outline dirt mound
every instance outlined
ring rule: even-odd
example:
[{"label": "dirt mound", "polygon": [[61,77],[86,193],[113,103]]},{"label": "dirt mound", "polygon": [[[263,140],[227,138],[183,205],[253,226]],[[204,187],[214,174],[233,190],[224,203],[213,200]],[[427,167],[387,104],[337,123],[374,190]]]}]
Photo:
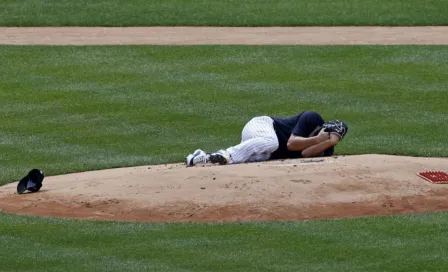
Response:
[{"label": "dirt mound", "polygon": [[447,170],[448,158],[422,158],[376,155],[360,155],[310,159],[275,161],[260,163],[222,166],[211,165],[188,168],[180,164],[136,167],[96,171],[48,177],[44,181],[44,186],[39,194],[15,195],[16,182],[0,187],[0,210],[13,213],[91,219],[143,221],[241,221],[264,220],[290,220],[336,218],[371,215],[379,215],[448,210],[448,203],[445,197],[448,192],[448,185],[435,185],[417,176],[416,172],[431,170]]}]

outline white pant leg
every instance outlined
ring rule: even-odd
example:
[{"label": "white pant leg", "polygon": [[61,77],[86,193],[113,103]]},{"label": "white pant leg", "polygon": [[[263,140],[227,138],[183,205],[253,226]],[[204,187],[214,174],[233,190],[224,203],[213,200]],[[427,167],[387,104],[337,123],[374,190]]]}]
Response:
[{"label": "white pant leg", "polygon": [[270,157],[272,153],[273,152],[268,152],[266,153],[256,154],[250,157],[247,161],[248,162],[256,162],[267,161]]},{"label": "white pant leg", "polygon": [[238,145],[228,148],[227,151],[231,156],[231,163],[238,163],[262,161],[268,160],[271,154],[278,149],[278,139],[274,129],[274,122],[272,118],[265,116],[260,117],[255,117],[246,124],[242,132],[242,142]]}]

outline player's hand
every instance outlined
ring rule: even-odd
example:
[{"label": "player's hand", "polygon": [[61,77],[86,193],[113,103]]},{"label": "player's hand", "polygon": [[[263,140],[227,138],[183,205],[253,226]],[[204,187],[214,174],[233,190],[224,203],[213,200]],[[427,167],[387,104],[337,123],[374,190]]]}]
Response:
[{"label": "player's hand", "polygon": [[338,143],[341,139],[341,138],[338,134],[334,133],[330,133],[330,139],[334,144]]},{"label": "player's hand", "polygon": [[317,136],[319,140],[319,142],[322,142],[327,140],[330,139],[330,133],[326,132],[325,129],[321,129],[318,135]]}]

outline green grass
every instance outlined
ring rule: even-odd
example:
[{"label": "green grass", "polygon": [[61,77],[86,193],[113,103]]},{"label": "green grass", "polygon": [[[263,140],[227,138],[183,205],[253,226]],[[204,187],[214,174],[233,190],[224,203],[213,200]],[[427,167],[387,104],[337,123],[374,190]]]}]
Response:
[{"label": "green grass", "polygon": [[446,107],[448,66],[448,47],[440,46],[370,46],[313,47],[265,46],[137,47],[22,47],[0,46],[0,57],[3,61],[0,72],[0,184],[16,180],[33,167],[41,168],[49,175],[96,169],[183,161],[184,156],[199,147],[212,151],[237,143],[243,126],[251,117],[260,115],[291,116],[305,110],[317,110],[326,120],[338,118],[347,122],[350,128],[348,135],[336,148],[336,154],[380,153],[419,156],[448,156],[447,144],[448,116]]},{"label": "green grass", "polygon": [[[198,147],[214,150],[237,142],[244,122],[256,115],[290,116],[304,110],[317,110],[327,119],[339,118],[349,123],[350,131],[345,140],[336,147],[339,154],[377,153],[448,157],[447,143],[448,113],[446,108],[448,64],[448,46],[348,46],[326,47],[290,46],[113,47],[24,47],[2,46],[0,53],[0,184],[16,180],[33,167],[42,168],[48,175],[112,167],[182,161],[184,155]],[[204,224],[150,224],[64,220],[0,214],[0,271],[446,271],[448,267],[446,255],[448,213],[284,223]]]},{"label": "green grass", "polygon": [[2,0],[0,12],[0,25],[7,26],[177,26],[181,25],[246,26],[279,26],[320,25],[324,26],[347,25],[388,25],[392,26],[411,25],[448,25],[448,1],[444,0],[423,1],[419,0],[315,0],[311,1],[299,0],[247,0],[243,1],[237,0],[132,0],[128,1],[116,0],[101,1],[83,0],[74,1],[68,0]]},{"label": "green grass", "polygon": [[447,271],[448,261],[446,254],[448,214],[444,213],[387,217],[374,217],[342,220],[312,221],[285,223],[280,222],[225,224],[154,224],[76,221],[15,216],[0,214],[0,242],[2,246],[0,253],[0,268],[1,272],[12,271]]}]

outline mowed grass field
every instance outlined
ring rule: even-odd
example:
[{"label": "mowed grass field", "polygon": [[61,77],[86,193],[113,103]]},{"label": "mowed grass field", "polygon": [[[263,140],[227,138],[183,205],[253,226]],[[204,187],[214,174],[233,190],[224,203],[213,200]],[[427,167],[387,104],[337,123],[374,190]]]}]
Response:
[{"label": "mowed grass field", "polygon": [[151,47],[145,46],[69,47],[7,47],[0,47],[0,56],[4,62],[0,69],[1,128],[0,133],[0,185],[18,179],[33,167],[43,169],[48,175],[124,166],[182,162],[185,156],[197,148],[213,151],[239,142],[242,126],[254,116],[263,115],[288,117],[306,110],[316,110],[327,120],[339,118],[350,125],[349,135],[336,148],[336,154],[353,154],[376,153],[418,156],[448,156],[446,132],[448,121],[446,98],[447,94],[448,48],[443,46],[398,46],[390,47],[340,46],[330,47],[250,46]]},{"label": "mowed grass field", "polygon": [[83,0],[74,1],[68,0],[2,0],[0,12],[0,25],[7,26],[195,26],[199,25],[214,26],[312,26],[371,25],[401,26],[406,25],[448,25],[448,2],[444,0],[423,1],[417,0],[341,0],[337,1],[329,0],[315,0],[311,1],[299,0],[247,0],[243,1],[235,0],[155,0],[151,1],[141,0],[132,0],[128,1],[114,0],[103,1]]},{"label": "mowed grass field", "polygon": [[75,221],[54,219],[32,218],[0,214],[0,240],[2,248],[0,252],[0,271],[7,271],[270,271],[446,271],[448,267],[445,251],[448,240],[447,230],[448,218],[446,213],[338,220],[280,223],[282,222],[219,224],[155,224]]},{"label": "mowed grass field", "polygon": [[[95,169],[182,161],[184,156],[198,147],[213,150],[238,142],[243,124],[254,115],[290,116],[304,110],[317,110],[327,119],[339,118],[351,125],[347,138],[335,148],[338,154],[382,153],[421,156],[448,156],[446,132],[448,117],[446,106],[448,59],[448,48],[443,46],[336,46],[332,47],[248,46],[152,47],[148,46],[102,47],[22,47],[4,46],[0,48],[0,115],[0,183],[4,184],[22,177],[32,167],[42,168],[49,175]],[[286,223],[206,224],[147,224],[61,220],[0,214],[0,271],[333,271],[446,271],[448,264],[443,249],[446,242],[448,213]]]}]

